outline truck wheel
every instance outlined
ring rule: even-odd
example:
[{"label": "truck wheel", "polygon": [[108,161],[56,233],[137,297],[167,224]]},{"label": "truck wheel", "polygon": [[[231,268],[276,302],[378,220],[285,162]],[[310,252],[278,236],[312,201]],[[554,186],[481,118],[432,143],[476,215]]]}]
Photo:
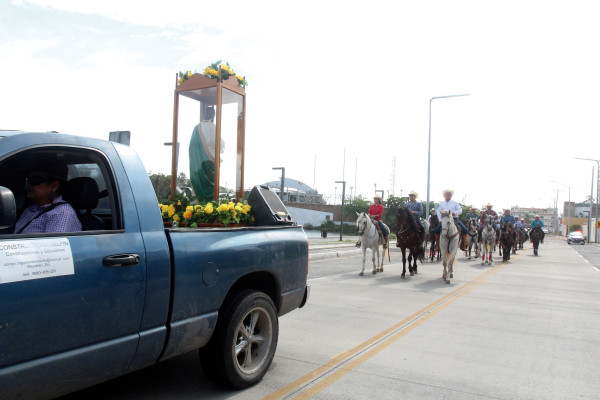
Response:
[{"label": "truck wheel", "polygon": [[274,356],[278,339],[278,321],[275,307],[271,299],[264,293],[253,290],[246,290],[237,295],[231,303],[227,306],[219,320],[211,341],[206,348],[200,349],[200,356],[203,368],[209,377],[238,389],[246,388],[261,380],[269,368]]}]

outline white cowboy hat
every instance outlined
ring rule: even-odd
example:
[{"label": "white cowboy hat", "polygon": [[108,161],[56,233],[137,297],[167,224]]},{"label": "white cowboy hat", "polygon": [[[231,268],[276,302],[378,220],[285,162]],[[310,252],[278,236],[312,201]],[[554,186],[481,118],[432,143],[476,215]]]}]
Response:
[{"label": "white cowboy hat", "polygon": [[540,218],[540,215],[535,215],[535,218]]},{"label": "white cowboy hat", "polygon": [[418,198],[418,193],[414,191],[412,191],[408,194],[410,195],[408,196],[413,195],[417,198]]},{"label": "white cowboy hat", "polygon": [[488,202],[485,206],[486,207],[493,207],[493,204],[492,204]]},{"label": "white cowboy hat", "polygon": [[377,194],[376,193],[373,197],[373,199],[377,199],[382,200],[382,199],[381,195]]},{"label": "white cowboy hat", "polygon": [[450,189],[445,189],[447,190],[443,190],[442,195],[445,195],[445,193],[451,193],[451,195],[454,195],[454,191]]}]

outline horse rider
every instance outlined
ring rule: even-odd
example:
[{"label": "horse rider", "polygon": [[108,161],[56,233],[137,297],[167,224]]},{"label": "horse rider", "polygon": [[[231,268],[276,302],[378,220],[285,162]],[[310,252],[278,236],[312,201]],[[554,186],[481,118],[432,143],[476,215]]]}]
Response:
[{"label": "horse rider", "polygon": [[[457,217],[462,213],[462,207],[455,201],[451,199],[455,191],[447,189],[443,191],[444,201],[440,201],[437,211],[437,217],[441,222],[441,211],[449,211],[453,217],[456,224],[461,230],[462,237],[463,241],[463,247],[460,249],[464,251],[466,244],[467,229],[465,226]],[[442,226],[439,224],[435,231],[436,235],[440,234]]]},{"label": "horse rider", "polygon": [[[387,231],[384,226],[383,222],[381,220],[382,214],[383,216],[384,207],[381,202],[382,202],[382,197],[376,193],[373,198],[373,204],[369,206],[368,212],[368,216],[376,221],[378,225],[383,236],[384,242],[384,249],[387,248]],[[361,246],[361,242],[359,238],[359,240],[356,244],[357,248]]]},{"label": "horse rider", "polygon": [[512,227],[515,227],[516,223],[516,221],[514,216],[510,214],[510,210],[509,209],[505,209],[504,211],[504,215],[502,217],[500,222],[503,223],[508,223],[511,228],[513,231],[513,240],[516,241],[516,230]]},{"label": "horse rider", "polygon": [[488,215],[491,215],[495,221],[498,217],[497,213],[492,209],[493,205],[491,203],[487,203],[486,206],[486,210],[481,213],[480,220],[479,231],[481,232],[483,228],[483,226],[486,220]]},{"label": "horse rider", "polygon": [[533,229],[537,227],[539,227],[542,234],[541,243],[543,244],[545,236],[545,234],[543,231],[544,224],[543,221],[540,220],[540,215],[535,215],[535,219],[531,222],[531,228]]},{"label": "horse rider", "polygon": [[474,220],[478,220],[479,218],[479,214],[477,214],[477,210],[475,207],[471,207],[471,211],[467,214],[467,220],[471,219],[472,217]]},{"label": "horse rider", "polygon": [[424,227],[421,222],[421,218],[423,214],[423,208],[421,202],[416,202],[416,198],[418,197],[418,193],[412,190],[409,194],[409,202],[405,206],[413,215],[418,226],[420,230],[420,233],[424,234]]},{"label": "horse rider", "polygon": [[431,230],[432,227],[433,228],[437,227],[439,220],[437,216],[436,211],[433,207],[430,211],[430,215],[428,218],[428,222]]}]

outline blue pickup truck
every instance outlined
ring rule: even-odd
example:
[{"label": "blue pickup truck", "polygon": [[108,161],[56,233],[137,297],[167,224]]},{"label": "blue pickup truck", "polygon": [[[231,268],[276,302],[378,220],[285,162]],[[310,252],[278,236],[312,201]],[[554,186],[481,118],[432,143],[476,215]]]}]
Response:
[{"label": "blue pickup truck", "polygon": [[[308,241],[302,227],[293,225],[261,226],[230,228],[164,228],[155,193],[143,164],[132,148],[112,142],[63,134],[0,131],[0,399],[53,398],[131,372],[199,348],[201,362],[209,377],[236,388],[248,387],[261,379],[271,364],[278,341],[278,317],[304,305],[307,299]],[[68,165],[72,194],[69,200],[82,222],[83,231],[70,233],[14,234],[15,222],[27,204],[24,183],[35,160],[44,154],[56,157]]]}]

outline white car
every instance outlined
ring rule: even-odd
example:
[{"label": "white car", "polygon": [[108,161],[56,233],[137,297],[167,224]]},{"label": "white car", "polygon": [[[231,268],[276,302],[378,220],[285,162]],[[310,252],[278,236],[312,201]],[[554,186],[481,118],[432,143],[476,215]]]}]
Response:
[{"label": "white car", "polygon": [[585,239],[582,233],[578,231],[573,231],[575,232],[570,232],[568,236],[567,237],[567,241],[569,245],[573,243],[579,243],[582,245],[586,244],[585,243]]}]

